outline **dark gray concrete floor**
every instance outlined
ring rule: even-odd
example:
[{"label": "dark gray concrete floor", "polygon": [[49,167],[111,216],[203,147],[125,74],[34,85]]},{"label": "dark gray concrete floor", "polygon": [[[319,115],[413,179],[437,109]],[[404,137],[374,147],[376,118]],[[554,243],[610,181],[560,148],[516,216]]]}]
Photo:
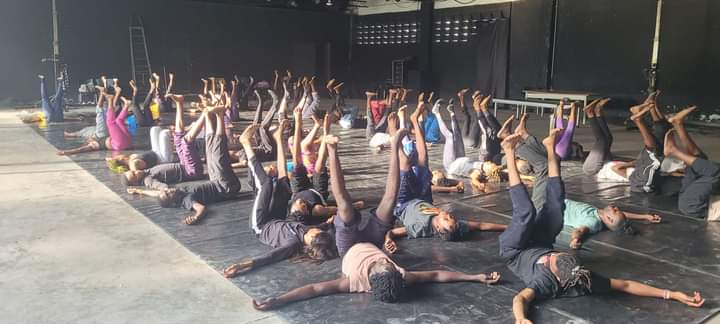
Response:
[{"label": "dark gray concrete floor", "polygon": [[[720,225],[684,216],[678,211],[672,198],[631,194],[626,186],[598,182],[582,175],[579,162],[563,162],[563,175],[569,197],[603,206],[610,201],[631,211],[661,213],[664,222],[658,225],[636,224],[640,234],[633,237],[619,236],[606,232],[593,236],[578,254],[590,268],[605,276],[636,280],[671,289],[689,292],[699,289],[708,300],[702,309],[690,309],[678,303],[616,294],[546,301],[535,304],[531,310],[532,319],[538,323],[576,322],[585,321],[603,323],[656,323],[703,322],[715,314],[720,306],[720,261],[717,256],[720,245]],[[490,286],[470,283],[436,284],[413,287],[407,299],[397,304],[382,304],[363,294],[327,296],[290,305],[276,311],[279,316],[292,322],[365,323],[432,322],[465,323],[477,322],[512,323],[511,298],[524,285],[505,266],[498,254],[498,233],[477,233],[465,242],[446,242],[436,239],[399,240],[401,252],[393,256],[399,264],[411,270],[430,269],[449,269],[470,272],[501,271],[504,277],[500,285]],[[180,224],[184,210],[160,208],[154,200],[127,195],[117,177],[105,168],[104,157],[110,153],[102,151],[74,156],[74,161],[217,271],[237,260],[258,254],[269,249],[257,241],[248,226],[248,212],[253,200],[245,184],[241,200],[212,205],[208,217],[195,227]],[[350,193],[356,199],[365,199],[371,206],[377,203],[384,187],[387,153],[371,153],[364,138],[364,130],[342,130],[335,126],[334,131],[342,138],[341,155]],[[340,273],[340,259],[318,265],[285,261],[230,280],[246,293],[256,298],[269,297],[308,283],[336,278]],[[509,223],[511,207],[504,185],[500,184],[486,194],[435,194],[436,203],[452,207],[460,218]],[[616,154],[635,157],[641,143],[637,132],[613,126]],[[62,130],[80,128],[80,124],[64,123],[37,130],[52,144],[61,149],[77,145],[78,141],[64,140]],[[711,135],[694,133],[697,142],[717,161],[720,149]],[[530,130],[541,137],[547,130],[548,121],[532,115]],[[576,140],[588,148],[593,143],[588,127],[581,128],[576,132]],[[432,167],[440,168],[442,150],[441,144],[430,147]],[[135,141],[137,150],[148,149],[147,130],[140,129]],[[566,251],[569,236],[565,232],[556,246]],[[244,183],[246,170],[237,170],[238,175]]]}]

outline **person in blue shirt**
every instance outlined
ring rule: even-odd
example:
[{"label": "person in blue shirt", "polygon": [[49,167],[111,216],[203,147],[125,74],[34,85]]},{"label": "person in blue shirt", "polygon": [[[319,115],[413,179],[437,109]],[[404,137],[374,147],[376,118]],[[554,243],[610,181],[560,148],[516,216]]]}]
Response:
[{"label": "person in blue shirt", "polygon": [[653,224],[661,222],[661,217],[656,214],[639,214],[621,210],[615,205],[611,204],[603,208],[599,208],[583,202],[565,199],[565,209],[563,216],[565,226],[573,228],[571,236],[570,247],[574,249],[580,249],[585,238],[589,235],[595,234],[606,229],[613,231],[618,231],[632,236],[635,232],[628,220],[646,221]]}]

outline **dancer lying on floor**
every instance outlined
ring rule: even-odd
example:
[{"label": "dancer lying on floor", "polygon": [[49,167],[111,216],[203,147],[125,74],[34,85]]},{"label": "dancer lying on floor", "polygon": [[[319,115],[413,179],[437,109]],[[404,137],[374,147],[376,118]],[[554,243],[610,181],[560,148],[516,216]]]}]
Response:
[{"label": "dancer lying on floor", "polygon": [[41,103],[42,112],[44,116],[44,120],[47,122],[62,122],[66,120],[64,113],[64,93],[65,89],[64,82],[64,74],[61,73],[56,84],[56,94],[52,99],[48,96],[46,88],[47,88],[45,77],[42,75],[38,75],[40,81]]},{"label": "dancer lying on floor", "polygon": [[582,295],[608,293],[613,290],[639,296],[673,299],[692,307],[701,307],[705,301],[698,291],[691,296],[678,291],[662,290],[636,281],[604,278],[583,267],[575,256],[554,250],[553,246],[556,237],[563,227],[563,217],[565,195],[563,182],[560,176],[560,166],[554,148],[560,129],[553,129],[548,137],[542,142],[547,152],[548,175],[545,207],[539,209],[535,208],[521,180],[515,162],[515,150],[522,138],[521,134],[509,135],[502,143],[502,147],[508,159],[508,168],[510,187],[509,191],[513,206],[512,220],[508,228],[500,237],[500,256],[505,259],[509,269],[522,280],[527,286],[514,297],[512,308],[516,323],[532,323],[527,317],[528,306],[537,298],[577,297]]},{"label": "dancer lying on floor", "polygon": [[168,188],[160,190],[148,190],[133,188],[128,188],[128,193],[145,195],[157,197],[159,204],[163,207],[181,207],[194,212],[185,218],[184,222],[188,225],[196,224],[205,214],[207,204],[233,199],[242,186],[232,170],[227,145],[227,138],[225,134],[223,115],[230,101],[217,106],[209,108],[204,116],[206,133],[206,156],[209,181],[186,185],[182,189],[174,188]]},{"label": "dancer lying on floor", "polygon": [[108,128],[106,123],[105,108],[103,107],[105,87],[96,86],[97,93],[96,108],[96,126],[88,126],[77,132],[71,133],[66,132],[65,137],[81,137],[85,138],[85,143],[81,146],[73,149],[65,150],[60,150],[56,153],[59,155],[70,155],[106,149],[106,140],[109,136]]},{"label": "dancer lying on floor", "polygon": [[574,249],[580,249],[587,236],[595,234],[606,229],[616,232],[616,230],[629,235],[633,235],[635,231],[628,221],[631,220],[642,221],[646,221],[652,224],[660,223],[662,219],[658,214],[639,214],[621,210],[616,205],[611,204],[603,208],[599,208],[583,202],[565,199],[565,209],[563,215],[563,219],[564,225],[573,228],[569,245]]},{"label": "dancer lying on floor", "polygon": [[[114,81],[114,94],[108,94],[103,87],[99,87],[101,94],[108,101],[108,105],[104,115],[106,129],[109,135],[104,141],[104,148],[115,151],[120,151],[128,149],[132,146],[132,138],[127,128],[125,121],[128,115],[128,110],[130,106],[130,101],[121,96],[121,89],[117,84],[117,80]],[[61,150],[56,153],[59,155],[69,155],[86,152],[100,150],[103,146],[94,139],[87,141],[83,146],[69,150]],[[119,113],[116,113],[115,108],[118,99],[122,100],[123,104]],[[96,124],[96,129],[102,131],[102,127],[98,128]],[[98,105],[101,105],[101,100],[98,100]]]},{"label": "dancer lying on floor", "polygon": [[404,226],[390,230],[386,234],[384,240],[384,247],[390,254],[398,250],[394,238],[407,236],[413,238],[439,236],[444,240],[455,241],[462,239],[464,235],[470,231],[504,231],[506,225],[482,222],[457,220],[455,216],[447,211],[432,205],[431,182],[426,145],[418,120],[424,109],[424,103],[419,100],[418,108],[411,115],[410,119],[415,130],[415,138],[416,148],[410,156],[406,155],[405,151],[398,153],[400,162],[400,177],[401,181],[398,191],[397,203],[394,212],[395,216],[403,222]]},{"label": "dancer lying on floor", "polygon": [[[307,225],[314,225],[324,221],[333,215],[337,212],[337,208],[333,206],[328,206],[327,200],[329,196],[328,185],[329,177],[325,163],[327,158],[327,150],[325,140],[325,136],[330,134],[331,119],[333,115],[325,114],[323,121],[323,136],[321,142],[317,159],[313,168],[316,172],[309,176],[306,168],[300,160],[301,152],[299,143],[295,142],[292,148],[294,171],[290,179],[292,194],[289,205],[289,219],[300,222]],[[294,113],[295,120],[301,119],[301,109],[296,109]],[[365,206],[361,200],[353,204],[356,208],[361,209]],[[295,139],[299,138],[296,126],[295,133]]]},{"label": "dancer lying on floor", "polygon": [[[435,103],[432,109],[432,113],[436,116],[440,131],[445,138],[445,143],[443,149],[443,164],[445,171],[433,170],[433,192],[449,192],[456,191],[460,192],[464,191],[464,187],[463,182],[446,178],[449,175],[455,177],[469,177],[474,190],[483,190],[486,182],[500,182],[501,178],[500,167],[492,161],[486,161],[476,160],[465,156],[465,150],[463,137],[456,118],[454,110],[454,101],[452,98],[447,107],[450,114],[451,124],[451,128],[448,128],[442,117],[440,106],[445,102],[439,98]],[[512,121],[515,115],[511,115],[505,122],[498,133],[503,134]]]},{"label": "dancer lying on floor", "polygon": [[[709,161],[707,157],[692,139],[685,129],[684,120],[697,107],[693,106],[685,109],[667,120],[674,126],[665,136],[664,143],[664,156],[673,157],[684,162],[686,166],[678,199],[678,209],[684,214],[695,217],[702,218],[706,217],[710,198],[713,193],[717,193],[720,188],[720,167],[717,163]],[[674,137],[677,133],[683,147],[676,145]]]},{"label": "dancer lying on floor", "polygon": [[[253,123],[262,125],[253,136],[251,142],[253,143],[252,148],[255,158],[261,162],[272,161],[275,157],[276,144],[271,140],[270,129],[273,119],[278,110],[278,102],[280,105],[280,112],[286,109],[290,94],[286,91],[281,101],[278,100],[276,93],[272,90],[267,90],[272,99],[272,104],[270,109],[267,114],[263,117],[262,112],[263,101],[259,91],[255,90],[255,94],[258,102]],[[231,150],[230,155],[234,162],[232,167],[246,167],[248,160],[244,149],[239,150]]]},{"label": "dancer lying on floor", "polygon": [[337,154],[338,137],[330,135],[325,139],[328,146],[332,189],[338,203],[338,213],[334,220],[337,246],[342,258],[342,277],[333,280],[306,285],[292,290],[280,296],[266,299],[259,302],[253,301],[254,307],[259,310],[269,310],[286,304],[319,296],[342,293],[360,293],[371,292],[375,299],[384,302],[396,302],[401,298],[404,286],[427,282],[442,282],[471,281],[493,284],[501,278],[497,271],[490,274],[468,274],[441,270],[435,271],[407,271],[396,264],[380,249],[385,231],[389,229],[394,221],[393,208],[400,183],[398,165],[398,152],[401,148],[400,144],[401,138],[407,134],[406,130],[399,130],[393,138],[385,193],[378,207],[371,212],[370,219],[364,227],[360,229],[360,214],[352,205],[350,196],[345,187],[344,177]]},{"label": "dancer lying on floor", "polygon": [[[203,176],[203,165],[200,154],[195,143],[197,137],[203,129],[208,112],[204,109],[197,121],[193,123],[188,132],[185,132],[185,125],[183,119],[184,97],[180,95],[169,95],[167,96],[175,102],[176,110],[175,130],[173,136],[173,142],[179,159],[179,163],[166,163],[157,165],[149,168],[131,169],[123,174],[120,179],[123,184],[127,186],[139,186],[143,184],[149,189],[162,190],[168,189],[170,184],[176,184],[182,182],[201,179]],[[133,191],[132,187],[129,191]]]},{"label": "dancer lying on floor", "polygon": [[[240,142],[249,154],[248,171],[254,185],[255,200],[250,218],[251,228],[262,243],[270,246],[274,249],[258,256],[244,260],[227,267],[224,271],[224,276],[229,278],[266,265],[278,262],[299,254],[305,255],[311,259],[321,261],[332,259],[338,256],[333,236],[324,229],[330,226],[311,227],[296,221],[286,220],[287,208],[287,202],[292,194],[287,174],[284,149],[277,150],[277,177],[276,181],[266,174],[260,162],[256,159],[252,151],[251,137],[261,125],[252,123],[243,133],[240,138]],[[282,147],[283,139],[283,131],[289,123],[284,119],[273,134],[276,144]]]},{"label": "dancer lying on floor", "polygon": [[[316,141],[317,134],[321,127],[320,115],[313,114],[312,117],[314,123],[312,127],[304,138],[302,138],[303,132],[303,115],[305,110],[306,105],[304,105],[305,100],[302,99],[294,111],[294,133],[288,140],[288,146],[293,154],[292,159],[303,165],[308,174],[312,175],[316,173],[315,165],[318,159],[318,141]],[[296,113],[298,109],[303,109],[300,114]],[[299,156],[295,155],[297,151],[301,155]],[[300,150],[296,150],[299,146]],[[295,168],[295,164],[293,164],[293,168]]]}]

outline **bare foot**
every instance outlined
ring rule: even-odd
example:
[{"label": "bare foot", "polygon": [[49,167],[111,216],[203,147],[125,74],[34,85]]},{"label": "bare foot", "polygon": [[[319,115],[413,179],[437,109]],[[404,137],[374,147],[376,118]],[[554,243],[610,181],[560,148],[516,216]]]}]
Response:
[{"label": "bare foot", "polygon": [[504,151],[511,151],[515,149],[518,145],[522,138],[520,134],[514,134],[507,136],[501,143],[501,147],[502,147]]},{"label": "bare foot", "polygon": [[62,156],[66,155],[66,152],[61,150],[59,152],[58,150],[56,154],[60,156]]},{"label": "bare foot", "polygon": [[330,79],[326,84],[326,88],[330,91],[333,87],[333,85],[335,81],[335,79]]},{"label": "bare foot", "polygon": [[487,111],[488,108],[490,103],[492,100],[492,95],[489,95],[483,99],[480,104],[480,107],[482,111]]},{"label": "bare foot", "polygon": [[398,116],[396,112],[391,112],[388,116],[388,133],[391,137],[392,136],[394,135],[398,128]]},{"label": "bare foot", "polygon": [[326,135],[324,139],[326,144],[333,147],[336,147],[339,142],[339,138],[335,135],[329,134],[330,135]]},{"label": "bare foot", "polygon": [[667,157],[667,156],[671,156],[676,152],[677,148],[676,143],[675,145],[674,134],[675,130],[674,129],[670,129],[665,135],[664,142],[664,150],[663,155]]},{"label": "bare foot", "polygon": [[458,97],[460,98],[464,98],[465,92],[466,94],[469,90],[469,88],[463,88],[465,89],[461,89],[457,94]]},{"label": "bare foot", "polygon": [[516,115],[512,114],[511,114],[505,121],[502,126],[498,133],[498,136],[501,140],[510,135],[511,135],[510,130],[511,126],[512,128],[512,123]]},{"label": "bare foot", "polygon": [[120,99],[123,103],[123,105],[128,106],[130,105],[131,101],[125,97],[123,96],[121,96]]},{"label": "bare foot", "polygon": [[563,130],[560,128],[555,128],[551,130],[546,138],[542,140],[542,144],[544,145],[548,152],[554,152],[554,147],[556,143],[556,141],[557,135]]},{"label": "bare foot", "polygon": [[687,116],[691,113],[696,109],[697,109],[697,106],[692,106],[682,110],[671,117],[667,119],[671,124],[676,125],[683,123]]},{"label": "bare foot", "polygon": [[471,98],[474,100],[479,97],[482,97],[481,91],[477,90],[472,94]]},{"label": "bare foot", "polygon": [[365,208],[365,202],[361,200],[359,201],[357,201],[352,204],[355,209],[361,209]]},{"label": "bare foot", "polygon": [[376,92],[366,91],[365,94],[368,98],[371,98],[377,96],[377,93]]},{"label": "bare foot", "polygon": [[525,112],[521,117],[517,126],[514,131],[514,134],[518,134],[523,137],[521,138],[525,138],[530,135],[529,134],[529,133],[526,126],[528,116]]},{"label": "bare foot", "polygon": [[243,146],[251,147],[252,146],[251,141],[253,136],[260,127],[261,127],[260,124],[250,124],[243,132],[240,136],[239,141]]},{"label": "bare foot", "polygon": [[587,105],[582,108],[584,112],[586,115],[587,116],[591,118],[595,116],[594,110],[595,112],[595,107],[601,99],[596,99]]},{"label": "bare foot", "polygon": [[340,83],[335,85],[333,88],[333,89],[336,93],[340,93],[341,89],[344,84],[344,82],[340,82]]},{"label": "bare foot", "polygon": [[603,110],[606,104],[610,101],[611,101],[611,98],[603,98],[596,106],[594,111],[596,116],[603,116],[604,114],[604,110]]},{"label": "bare foot", "polygon": [[632,115],[630,117],[631,120],[635,121],[641,118],[647,113],[649,112],[652,107],[649,105],[645,105],[644,104],[640,105],[634,106],[630,108],[630,111]]}]

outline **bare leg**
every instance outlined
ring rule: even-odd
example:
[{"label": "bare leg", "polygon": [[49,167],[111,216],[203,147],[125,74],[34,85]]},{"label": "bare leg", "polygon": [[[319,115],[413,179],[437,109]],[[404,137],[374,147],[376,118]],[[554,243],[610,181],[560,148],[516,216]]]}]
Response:
[{"label": "bare leg", "polygon": [[694,106],[684,109],[668,119],[668,121],[672,124],[674,129],[676,130],[679,137],[683,146],[684,146],[687,153],[693,156],[698,156],[703,153],[687,132],[685,127],[684,122],[688,115],[694,111],[698,107]]},{"label": "bare leg", "polygon": [[629,108],[632,115],[630,118],[635,124],[638,128],[642,137],[645,148],[649,150],[653,150],[656,148],[656,144],[653,135],[645,124],[642,117],[650,111],[651,107],[648,105],[640,105]]}]

